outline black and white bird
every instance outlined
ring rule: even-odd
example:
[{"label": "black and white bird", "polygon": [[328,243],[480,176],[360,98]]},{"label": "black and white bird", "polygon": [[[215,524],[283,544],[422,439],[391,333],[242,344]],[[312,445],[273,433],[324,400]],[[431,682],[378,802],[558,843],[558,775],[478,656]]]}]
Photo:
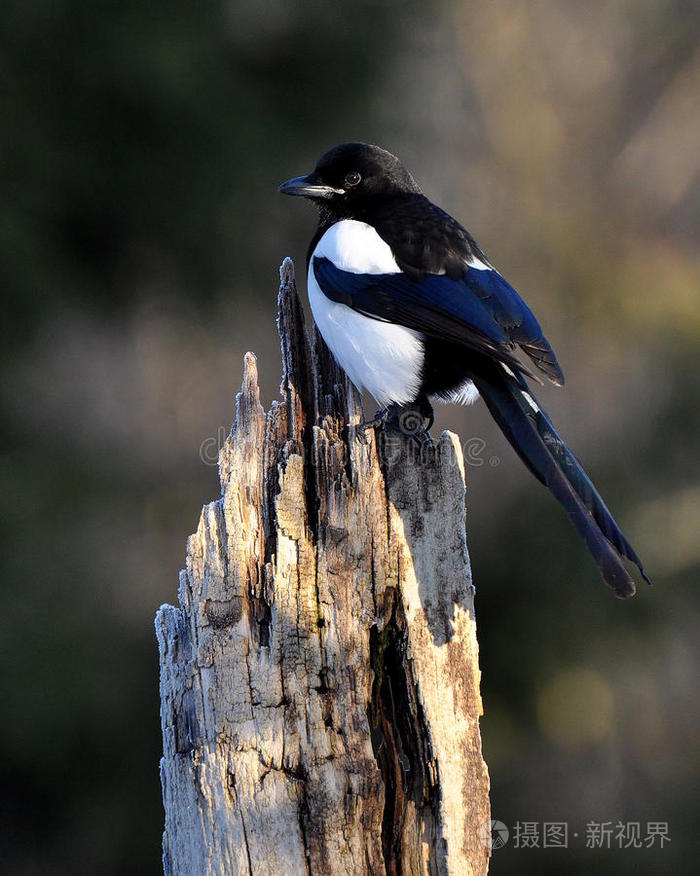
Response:
[{"label": "black and white bird", "polygon": [[[468,404],[482,397],[500,428],[530,471],[554,494],[587,544],[606,581],[621,598],[635,593],[634,583],[621,558],[631,559],[646,578],[640,559],[619,528],[588,476],[533,396],[525,377],[541,382],[540,375],[557,385],[564,384],[563,372],[531,309],[492,265],[469,232],[459,222],[427,198],[397,157],[382,148],[361,143],[346,143],[325,152],[312,172],[281,184],[280,193],[305,197],[317,203],[320,221],[308,250],[308,292],[315,323],[329,348],[358,390],[368,390],[390,416],[406,405],[420,410],[432,426],[432,399]],[[517,346],[531,360],[530,371],[516,355]]]}]

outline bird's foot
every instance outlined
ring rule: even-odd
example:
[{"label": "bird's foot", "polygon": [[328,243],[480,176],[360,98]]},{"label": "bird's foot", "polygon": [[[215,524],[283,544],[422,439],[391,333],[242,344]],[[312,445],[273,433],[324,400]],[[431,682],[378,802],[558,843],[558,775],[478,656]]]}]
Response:
[{"label": "bird's foot", "polygon": [[371,428],[374,428],[382,426],[386,423],[390,416],[393,406],[390,406],[377,410],[374,416],[371,420],[364,420],[358,425],[357,429],[364,432]]},{"label": "bird's foot", "polygon": [[393,409],[396,405],[391,405],[377,410],[374,416],[371,420],[363,420],[357,427],[357,435],[362,443],[368,443],[367,433],[370,429],[383,428],[391,417]]},{"label": "bird's foot", "polygon": [[391,429],[398,431],[407,437],[413,439],[421,446],[430,440],[429,431],[433,424],[434,418],[433,410],[427,398],[421,398],[408,405],[392,404],[376,412],[372,420],[364,421],[358,425],[357,430],[358,437],[366,444],[366,433],[371,428]]}]

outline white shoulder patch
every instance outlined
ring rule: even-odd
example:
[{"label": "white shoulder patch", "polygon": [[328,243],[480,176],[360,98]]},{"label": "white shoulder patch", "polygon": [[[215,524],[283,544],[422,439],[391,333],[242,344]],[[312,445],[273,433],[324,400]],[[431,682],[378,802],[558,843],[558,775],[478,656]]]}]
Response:
[{"label": "white shoulder patch", "polygon": [[354,273],[400,273],[400,269],[394,258],[390,248],[373,227],[363,222],[355,220],[342,220],[331,226],[325,233],[317,245],[313,255],[326,257],[340,269]]},{"label": "white shoulder patch", "polygon": [[307,278],[309,299],[314,319],[324,340],[341,366],[358,389],[367,389],[382,406],[394,402],[402,404],[415,400],[420,387],[424,350],[422,337],[419,333],[401,326],[365,316],[340,303],[333,302],[324,295],[316,280],[313,269],[313,257],[326,257],[339,269],[353,273],[401,273],[390,248],[370,225],[354,220],[343,220],[330,227],[323,235],[312,254]]}]

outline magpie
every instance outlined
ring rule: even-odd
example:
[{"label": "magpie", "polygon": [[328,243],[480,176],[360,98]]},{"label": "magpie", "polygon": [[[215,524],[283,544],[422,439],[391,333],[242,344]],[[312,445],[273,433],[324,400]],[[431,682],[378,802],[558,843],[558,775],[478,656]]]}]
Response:
[{"label": "magpie", "polygon": [[[431,399],[468,404],[481,397],[511,445],[534,476],[552,492],[587,545],[606,582],[620,598],[634,595],[635,584],[622,559],[631,560],[650,584],[641,562],[572,451],[568,448],[533,395],[526,378],[562,386],[565,378],[554,352],[530,308],[491,263],[470,233],[453,217],[430,201],[397,157],[376,146],[356,142],[337,145],[322,156],[311,173],[288,180],[278,188],[281,193],[308,198],[318,206],[319,223],[307,253],[308,296],[314,319],[326,344],[358,390],[367,390],[384,408],[375,424],[409,406],[424,415],[429,430],[433,420]],[[528,366],[515,354],[518,347],[528,359]]]}]

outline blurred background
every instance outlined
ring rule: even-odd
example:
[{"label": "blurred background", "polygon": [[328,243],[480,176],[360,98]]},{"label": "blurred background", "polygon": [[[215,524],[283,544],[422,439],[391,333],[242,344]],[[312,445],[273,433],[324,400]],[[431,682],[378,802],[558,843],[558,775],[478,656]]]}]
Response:
[{"label": "blurred background", "polygon": [[[266,407],[278,392],[280,362],[275,315],[279,262],[288,254],[301,266],[316,219],[310,205],[277,196],[277,183],[311,168],[323,150],[350,138],[379,143],[402,157],[428,195],[462,220],[538,314],[567,374],[566,388],[538,390],[540,399],[584,462],[656,582],[628,603],[615,600],[556,503],[525,471],[482,408],[439,408],[438,426],[453,428],[468,446],[468,536],[476,586],[484,702],[483,741],[491,775],[493,815],[510,827],[511,842],[493,855],[492,873],[697,873],[700,763],[699,642],[700,503],[698,342],[700,338],[700,116],[700,6],[692,0],[511,0],[500,2],[221,0],[196,4],[183,0],[5,0],[0,28],[2,343],[0,358],[2,551],[0,779],[0,869],[7,874],[159,873],[161,810],[158,663],[152,618],[159,604],[176,600],[177,574],[202,504],[219,496],[215,452],[230,428],[244,351],[258,354]],[[586,849],[586,824],[611,822],[668,823],[666,847]],[[569,849],[514,849],[515,823],[568,822]]]}]

